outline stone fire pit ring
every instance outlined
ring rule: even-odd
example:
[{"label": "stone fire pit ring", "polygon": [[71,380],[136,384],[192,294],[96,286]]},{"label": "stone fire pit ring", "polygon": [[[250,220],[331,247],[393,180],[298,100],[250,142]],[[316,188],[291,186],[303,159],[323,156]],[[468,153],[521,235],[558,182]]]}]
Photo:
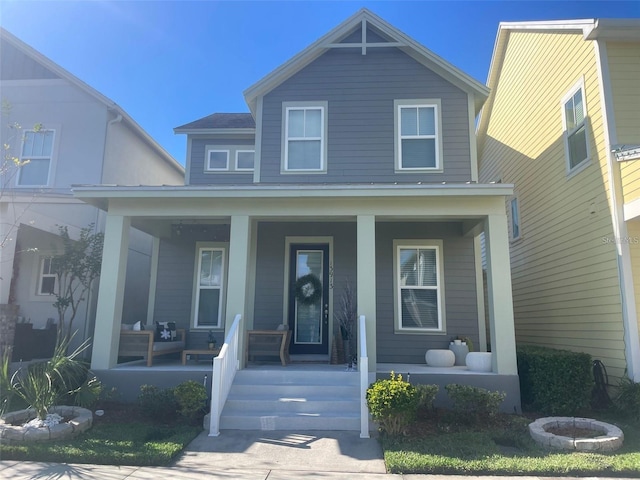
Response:
[{"label": "stone fire pit ring", "polygon": [[71,438],[87,430],[92,426],[93,416],[90,410],[74,406],[55,406],[50,409],[48,413],[59,415],[70,420],[48,427],[22,427],[23,424],[36,417],[35,409],[28,409],[10,412],[0,417],[0,438],[3,443],[10,444],[21,444],[31,442],[38,442]]},{"label": "stone fire pit ring", "polygon": [[[532,438],[539,444],[548,447],[565,450],[592,452],[607,452],[616,450],[622,446],[624,437],[622,430],[615,426],[607,423],[588,418],[570,417],[543,417],[529,424],[529,431]],[[591,430],[602,434],[593,438],[575,438],[556,435],[546,430],[554,428],[573,427],[577,428]]]}]

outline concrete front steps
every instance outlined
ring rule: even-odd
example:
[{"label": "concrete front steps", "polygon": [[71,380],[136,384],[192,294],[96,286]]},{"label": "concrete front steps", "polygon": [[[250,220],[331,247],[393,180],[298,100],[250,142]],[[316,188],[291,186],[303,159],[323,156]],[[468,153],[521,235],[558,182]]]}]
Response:
[{"label": "concrete front steps", "polygon": [[289,430],[300,431],[323,430],[353,430],[357,432],[360,428],[359,372],[346,372],[343,366],[327,366],[321,370],[315,370],[306,366],[291,365],[287,367],[266,369],[262,368],[250,368],[238,371],[221,415],[220,429],[255,430]]}]

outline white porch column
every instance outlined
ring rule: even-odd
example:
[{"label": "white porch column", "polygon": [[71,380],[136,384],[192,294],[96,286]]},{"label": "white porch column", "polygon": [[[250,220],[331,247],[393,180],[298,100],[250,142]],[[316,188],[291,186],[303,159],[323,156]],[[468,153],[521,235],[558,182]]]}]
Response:
[{"label": "white porch column", "polygon": [[[375,215],[358,215],[357,220],[357,310],[358,316],[365,315],[367,340],[367,352],[369,360],[369,372],[376,372],[376,292]],[[361,339],[358,335],[358,345]]]},{"label": "white porch column", "polygon": [[493,372],[503,374],[517,374],[517,364],[515,344],[515,335],[509,249],[507,221],[506,214],[488,215],[485,224],[485,242],[487,269],[488,300],[490,323],[491,347],[493,354]]},{"label": "white porch column", "polygon": [[251,221],[248,215],[235,215],[231,217],[229,257],[229,269],[227,285],[225,335],[230,329],[237,314],[241,314],[242,318],[240,325],[239,348],[239,360],[242,364],[244,357],[245,330],[246,320],[247,291],[249,275],[249,263],[251,244]]},{"label": "white porch column", "polygon": [[93,349],[91,365],[91,369],[108,369],[116,365],[124,295],[129,238],[130,217],[115,215],[107,215],[106,219],[104,244],[95,325],[95,331],[93,337]]}]

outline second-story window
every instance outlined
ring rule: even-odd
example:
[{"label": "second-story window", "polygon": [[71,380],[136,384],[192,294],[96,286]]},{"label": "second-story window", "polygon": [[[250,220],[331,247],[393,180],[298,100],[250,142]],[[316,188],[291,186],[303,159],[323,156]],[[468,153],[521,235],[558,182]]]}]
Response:
[{"label": "second-story window", "polygon": [[17,185],[22,186],[45,186],[49,184],[49,179],[53,153],[54,138],[55,134],[54,130],[30,130],[24,131],[21,155],[21,160],[26,163],[19,169],[17,179]]},{"label": "second-story window", "polygon": [[441,150],[440,133],[439,104],[434,101],[416,100],[396,101],[396,170],[401,171],[430,170],[441,171]]},{"label": "second-story window", "polygon": [[253,171],[254,167],[254,160],[255,154],[254,150],[236,150],[236,156],[235,169],[240,171],[241,170],[249,170]]},{"label": "second-story window", "polygon": [[284,143],[284,170],[288,172],[303,172],[314,171],[319,172],[326,171],[325,151],[326,133],[325,121],[326,107],[322,105],[304,105],[300,106],[285,106]]},{"label": "second-story window", "polygon": [[400,106],[400,155],[401,169],[412,169],[433,168],[437,167],[436,142],[435,113],[435,107],[431,106]]},{"label": "second-story window", "polygon": [[586,165],[589,158],[587,139],[586,124],[586,113],[584,91],[584,87],[581,82],[574,87],[562,101],[563,107],[564,132],[566,153],[567,157],[567,171],[571,174],[578,166]]},{"label": "second-story window", "polygon": [[225,171],[229,169],[229,150],[209,150],[208,153],[207,170],[212,171],[221,170],[225,170]]}]

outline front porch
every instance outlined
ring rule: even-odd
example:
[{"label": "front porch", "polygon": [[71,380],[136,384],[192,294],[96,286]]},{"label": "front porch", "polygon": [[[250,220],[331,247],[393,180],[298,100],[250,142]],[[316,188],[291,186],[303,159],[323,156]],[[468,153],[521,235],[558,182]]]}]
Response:
[{"label": "front porch", "polygon": [[[389,375],[379,371],[378,364],[411,365],[406,373],[443,385],[451,375],[482,387],[482,379],[491,378],[490,386],[509,391],[511,408],[519,409],[507,223],[503,198],[512,192],[511,185],[363,185],[306,187],[292,186],[127,188],[85,187],[74,193],[107,211],[104,252],[96,324],[92,364],[94,372],[116,370],[121,324],[122,301],[126,279],[128,232],[131,225],[155,236],[147,324],[153,328],[156,321],[171,322],[187,331],[186,349],[206,348],[207,332],[212,330],[219,342],[227,338],[228,352],[223,348],[217,362],[224,374],[211,373],[215,382],[222,382],[217,412],[222,412],[236,372],[251,371],[246,362],[246,331],[275,330],[281,326],[292,331],[290,354],[312,354],[328,363],[334,339],[342,333],[338,316],[340,301],[349,284],[353,286],[353,305],[361,321],[354,329],[360,372],[360,393],[378,376]],[[472,339],[476,351],[486,351],[491,344],[492,375],[414,370],[413,365],[423,364],[426,350],[447,348],[452,337],[462,335]],[[312,291],[323,290],[305,302],[297,280],[313,275]],[[482,265],[486,266],[487,319]],[[310,376],[323,376],[315,370]]]},{"label": "front porch", "polygon": [[[404,379],[414,384],[437,384],[440,388],[434,404],[439,407],[448,405],[444,386],[451,383],[457,383],[506,392],[507,397],[501,409],[504,413],[520,412],[518,375],[501,375],[491,372],[473,372],[462,366],[446,367],[430,367],[425,364],[400,364],[378,363],[375,374],[376,379],[387,379],[391,371],[402,375]],[[184,366],[178,358],[161,358],[149,369],[143,360],[120,365],[112,369],[95,371],[107,388],[115,387],[120,395],[119,400],[126,402],[135,402],[140,392],[140,386],[146,384],[156,385],[160,388],[170,388],[189,379],[206,385],[208,391],[211,387],[212,369],[212,361],[189,362]],[[287,372],[300,372],[310,378],[317,374],[330,374],[338,378],[347,374],[358,375],[355,371],[348,372],[345,365],[332,365],[321,363],[295,363],[285,366],[274,363],[249,364],[245,369],[250,372],[258,372],[263,375],[280,375]]]}]

